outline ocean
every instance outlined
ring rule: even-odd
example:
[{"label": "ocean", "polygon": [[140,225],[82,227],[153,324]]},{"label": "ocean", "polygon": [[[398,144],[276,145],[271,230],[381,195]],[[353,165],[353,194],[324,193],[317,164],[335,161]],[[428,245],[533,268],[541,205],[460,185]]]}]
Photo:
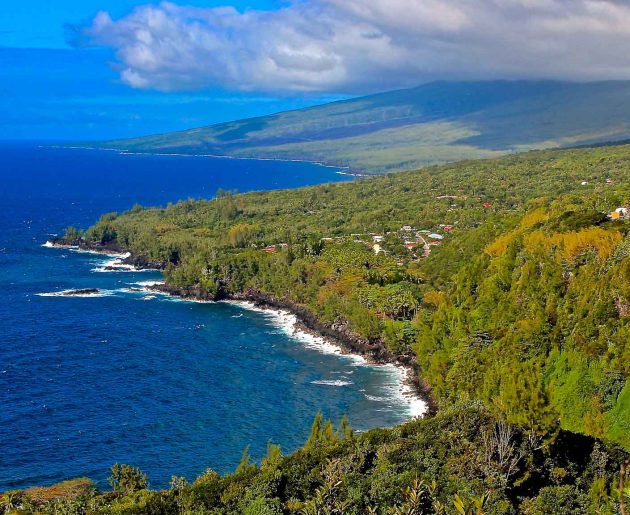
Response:
[{"label": "ocean", "polygon": [[[317,411],[338,423],[345,414],[357,431],[399,423],[422,410],[422,402],[404,395],[401,388],[402,371],[392,366],[370,366],[358,357],[347,356],[321,339],[293,331],[294,320],[290,315],[231,303],[200,304],[153,294],[142,287],[161,278],[159,271],[104,272],[104,266],[116,257],[45,247],[45,242],[71,225],[87,228],[103,213],[128,209],[136,203],[152,207],[183,199],[212,197],[218,188],[242,191],[294,187],[350,179],[335,169],[307,163],[263,161],[181,156],[124,155],[112,151],[48,148],[30,144],[0,143],[0,289],[3,300],[0,304],[0,491],[49,484],[86,475],[105,488],[110,466],[117,462],[135,465],[148,474],[151,488],[166,488],[172,475],[186,476],[190,481],[210,467],[223,474],[234,469],[247,445],[253,460],[261,459],[270,440],[289,452],[304,443]],[[100,295],[69,297],[56,295],[60,290],[98,287]]]}]

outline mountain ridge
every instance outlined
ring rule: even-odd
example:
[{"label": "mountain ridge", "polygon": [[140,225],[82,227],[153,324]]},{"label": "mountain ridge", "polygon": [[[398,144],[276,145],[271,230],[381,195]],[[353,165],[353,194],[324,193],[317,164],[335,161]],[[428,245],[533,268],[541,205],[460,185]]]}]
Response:
[{"label": "mountain ridge", "polygon": [[98,146],[137,152],[208,154],[242,158],[299,159],[346,167],[371,173],[383,173],[466,159],[494,157],[527,150],[579,146],[630,139],[630,81],[611,81],[578,83],[557,81],[483,81],[479,82],[432,82],[414,88],[398,90],[338,101],[313,107],[138,138],[97,142]]}]

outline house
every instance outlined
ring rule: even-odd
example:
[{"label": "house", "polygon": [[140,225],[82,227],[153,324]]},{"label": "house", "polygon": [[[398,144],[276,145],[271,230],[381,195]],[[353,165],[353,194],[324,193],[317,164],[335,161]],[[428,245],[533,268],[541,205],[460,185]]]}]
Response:
[{"label": "house", "polygon": [[265,253],[271,254],[276,252],[276,246],[274,245],[269,245],[263,249]]},{"label": "house", "polygon": [[616,220],[629,219],[630,217],[630,208],[626,207],[621,207],[619,208],[618,208],[609,215],[611,219]]},{"label": "house", "polygon": [[610,178],[607,178],[605,182],[607,186],[608,185],[611,185],[615,182]]},{"label": "house", "polygon": [[452,225],[446,225],[441,228],[446,232],[451,232],[454,228],[454,226]]},{"label": "house", "polygon": [[373,240],[375,243],[379,243],[384,241],[384,236],[380,235],[373,235]]},{"label": "house", "polygon": [[492,205],[492,204],[488,202],[484,202],[482,205],[484,206],[482,207],[491,207]]},{"label": "house", "polygon": [[374,244],[372,247],[374,253],[377,254],[384,252],[380,244],[378,243],[374,243]]},{"label": "house", "polygon": [[404,245],[406,249],[411,251],[414,250],[417,246],[417,244],[415,243],[405,243],[405,245]]},{"label": "house", "polygon": [[324,237],[326,238],[321,238],[321,241],[326,244],[330,244],[334,242],[334,239],[330,237]]},{"label": "house", "polygon": [[401,228],[402,233],[403,232],[412,232],[414,230],[411,226],[407,225],[406,225]]}]

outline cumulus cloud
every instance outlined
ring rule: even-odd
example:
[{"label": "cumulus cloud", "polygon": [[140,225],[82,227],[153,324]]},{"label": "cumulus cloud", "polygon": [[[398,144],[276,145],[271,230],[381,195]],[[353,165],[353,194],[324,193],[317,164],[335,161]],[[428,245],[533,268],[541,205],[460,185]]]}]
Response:
[{"label": "cumulus cloud", "polygon": [[298,91],[357,93],[406,86],[437,79],[524,78],[545,78],[585,80],[630,78],[630,5],[619,0],[297,0],[278,10],[240,12],[231,7],[195,8],[166,2],[138,7],[124,18],[114,19],[105,11],[99,12],[90,25],[79,30],[83,44],[113,47],[116,51],[122,81],[133,87],[168,91],[220,87],[249,91],[293,92]]}]

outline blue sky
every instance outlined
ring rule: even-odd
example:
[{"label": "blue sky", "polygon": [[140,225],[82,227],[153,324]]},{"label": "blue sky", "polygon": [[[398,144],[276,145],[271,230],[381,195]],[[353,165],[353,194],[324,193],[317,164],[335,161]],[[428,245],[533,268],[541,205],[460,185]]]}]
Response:
[{"label": "blue sky", "polygon": [[3,0],[0,5],[0,139],[107,139],[170,131],[308,106],[340,98],[412,86],[434,80],[544,79],[589,81],[593,80],[630,79],[630,3],[615,0],[176,0],[161,2],[130,0]]},{"label": "blue sky", "polygon": [[[5,0],[0,7],[0,46],[30,48],[68,48],[63,28],[67,24],[87,24],[99,10],[106,10],[116,19],[129,13],[135,6],[149,4],[153,2],[131,0]],[[283,4],[275,0],[226,0],[222,1],[204,0],[186,0],[186,5],[201,7],[211,7],[229,4],[240,10],[255,9],[273,9]]]},{"label": "blue sky", "polygon": [[[221,87],[205,88],[201,91],[168,92],[134,89],[122,83],[114,65],[116,52],[108,48],[74,48],[68,42],[67,25],[87,25],[99,10],[105,9],[114,17],[122,17],[130,13],[135,6],[148,3],[128,0],[21,0],[17,2],[1,2],[0,10],[0,139],[41,140],[76,140],[126,137],[170,131],[304,107],[339,98],[333,95],[271,95],[267,93],[229,91]],[[273,9],[282,4],[272,0],[245,0],[230,2],[239,9]],[[226,3],[206,0],[187,0],[186,5],[207,7]]]}]

